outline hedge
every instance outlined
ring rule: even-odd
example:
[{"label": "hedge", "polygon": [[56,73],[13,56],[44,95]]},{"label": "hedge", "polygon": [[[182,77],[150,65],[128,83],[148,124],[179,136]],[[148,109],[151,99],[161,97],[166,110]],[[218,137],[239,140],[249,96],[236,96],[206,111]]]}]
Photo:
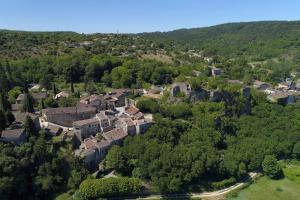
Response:
[{"label": "hedge", "polygon": [[87,179],[83,181],[80,185],[79,189],[78,194],[82,199],[87,200],[92,199],[109,197],[122,196],[140,192],[142,189],[142,184],[140,180],[136,178],[129,178],[121,177],[123,178],[118,178],[110,177],[112,178],[92,179]]}]

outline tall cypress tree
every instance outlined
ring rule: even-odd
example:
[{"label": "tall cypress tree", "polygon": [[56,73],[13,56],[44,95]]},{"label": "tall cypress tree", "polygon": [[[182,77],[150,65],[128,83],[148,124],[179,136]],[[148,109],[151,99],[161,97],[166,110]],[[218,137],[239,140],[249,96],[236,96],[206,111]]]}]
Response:
[{"label": "tall cypress tree", "polygon": [[0,131],[5,130],[5,129],[7,126],[7,122],[5,112],[2,110],[0,110]]},{"label": "tall cypress tree", "polygon": [[6,114],[5,112],[6,116],[7,124],[10,125],[15,121],[15,117],[11,111],[6,111]]},{"label": "tall cypress tree", "polygon": [[34,113],[34,105],[33,107],[34,101],[32,97],[28,91],[27,85],[26,83],[24,89],[24,94],[23,105],[22,105],[23,107],[23,111],[26,112]]},{"label": "tall cypress tree", "polygon": [[24,125],[25,132],[26,132],[28,136],[37,136],[38,132],[32,119],[28,116],[26,116],[26,119]]},{"label": "tall cypress tree", "polygon": [[55,96],[57,93],[57,89],[55,83],[53,83],[53,92]]},{"label": "tall cypress tree", "polygon": [[74,93],[74,88],[73,81],[71,81],[71,92]]},{"label": "tall cypress tree", "polygon": [[6,96],[1,92],[0,93],[0,109],[3,109],[1,110],[6,111],[11,110],[11,105]]}]

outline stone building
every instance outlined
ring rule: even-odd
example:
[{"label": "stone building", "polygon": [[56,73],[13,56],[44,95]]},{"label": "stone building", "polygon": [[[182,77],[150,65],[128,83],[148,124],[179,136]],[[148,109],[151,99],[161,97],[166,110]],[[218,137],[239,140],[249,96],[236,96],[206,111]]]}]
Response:
[{"label": "stone building", "polygon": [[105,139],[106,140],[108,141],[112,144],[119,144],[128,136],[127,132],[126,132],[121,128],[116,128],[112,130],[104,133],[102,134]]},{"label": "stone building", "polygon": [[101,131],[101,129],[100,124],[98,119],[95,117],[93,118],[87,119],[73,122],[73,127],[75,132],[78,132],[75,134],[78,134],[80,139],[82,140],[91,136],[92,135],[97,135],[95,134]]},{"label": "stone building", "polygon": [[84,157],[84,161],[87,166],[90,167],[95,167],[98,163],[102,162],[101,161],[107,153],[108,149],[111,147],[111,143],[109,141],[102,139],[104,140],[98,141],[96,138],[92,137],[88,137],[90,138],[86,138],[81,145],[80,148],[77,152],[77,154],[83,157]]},{"label": "stone building", "polygon": [[136,133],[136,126],[134,122],[131,118],[120,118],[116,123],[116,127],[119,128],[121,128],[130,135],[135,135]]},{"label": "stone building", "polygon": [[176,97],[174,96],[178,96],[181,92],[182,93],[186,96],[189,97],[191,92],[191,85],[188,83],[179,82],[177,83],[173,83],[171,86],[171,96]]},{"label": "stone building", "polygon": [[122,92],[121,92],[115,91],[117,92],[111,92],[105,95],[104,96],[104,100],[106,101],[107,109],[115,109],[117,107],[121,107],[126,105],[126,93]]},{"label": "stone building", "polygon": [[92,96],[84,97],[80,100],[81,105],[82,104],[89,105],[96,108],[98,113],[99,112],[102,110],[108,109],[107,108],[106,102],[103,95],[90,95]]},{"label": "stone building", "polygon": [[141,120],[136,120],[134,121],[136,130],[136,134],[142,134],[146,132],[150,127],[152,124],[152,120],[148,119],[139,119]]},{"label": "stone building", "polygon": [[87,105],[83,106],[81,105],[79,106],[71,107],[51,108],[43,109],[42,112],[42,116],[44,120],[49,122],[63,126],[70,127],[72,127],[74,121],[77,121],[91,118],[95,116],[96,112],[96,108]]},{"label": "stone building", "polygon": [[26,141],[27,137],[26,133],[25,133],[23,128],[17,128],[19,129],[5,130],[0,133],[1,136],[0,140],[4,142],[10,142],[19,145],[24,142]]},{"label": "stone building", "polygon": [[126,115],[134,120],[142,119],[144,118],[144,114],[142,112],[141,113],[139,109],[132,105],[125,107],[124,111],[124,115],[125,113]]}]

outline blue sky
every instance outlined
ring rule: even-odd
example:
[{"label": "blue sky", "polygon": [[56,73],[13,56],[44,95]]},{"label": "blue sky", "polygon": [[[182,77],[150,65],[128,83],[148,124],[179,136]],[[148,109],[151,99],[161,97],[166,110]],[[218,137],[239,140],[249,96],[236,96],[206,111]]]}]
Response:
[{"label": "blue sky", "polygon": [[181,28],[202,27],[231,22],[270,20],[300,20],[300,1],[294,0],[0,0],[0,29],[28,30],[39,31],[72,31],[88,33],[101,32],[116,32],[129,33],[172,30]]}]

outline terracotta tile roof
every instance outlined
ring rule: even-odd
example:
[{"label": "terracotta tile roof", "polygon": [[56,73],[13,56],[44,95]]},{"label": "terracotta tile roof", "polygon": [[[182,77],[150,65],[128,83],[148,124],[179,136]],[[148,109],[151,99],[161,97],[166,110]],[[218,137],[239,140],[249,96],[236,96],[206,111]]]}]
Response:
[{"label": "terracotta tile roof", "polygon": [[111,141],[115,141],[124,139],[128,134],[122,129],[120,128],[116,128],[108,132],[104,133],[103,132],[103,136],[106,140]]},{"label": "terracotta tile roof", "polygon": [[135,124],[132,119],[128,118],[124,118],[121,120],[125,120],[123,121],[125,122],[127,126],[135,126]]},{"label": "terracotta tile roof", "polygon": [[132,116],[138,113],[139,111],[139,109],[133,106],[129,106],[125,108],[125,113],[131,116]]},{"label": "terracotta tile roof", "polygon": [[81,126],[91,124],[99,123],[99,120],[96,118],[91,118],[89,119],[81,120],[73,122],[73,126]]},{"label": "terracotta tile roof", "polygon": [[86,149],[91,149],[95,147],[97,143],[97,140],[93,137],[88,138],[84,139],[84,143],[83,141],[85,148]]}]

